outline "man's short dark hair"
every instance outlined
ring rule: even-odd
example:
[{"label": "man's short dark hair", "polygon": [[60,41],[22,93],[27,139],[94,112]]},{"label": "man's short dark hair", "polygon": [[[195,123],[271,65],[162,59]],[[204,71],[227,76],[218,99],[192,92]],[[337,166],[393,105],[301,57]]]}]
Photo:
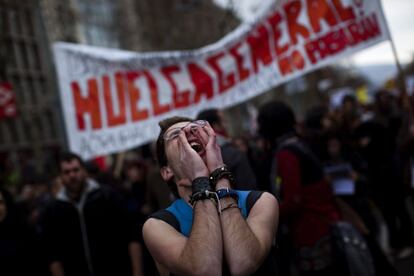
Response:
[{"label": "man's short dark hair", "polygon": [[209,125],[217,124],[221,124],[221,119],[218,112],[219,110],[215,108],[209,108],[211,109],[206,109],[202,111],[198,114],[196,119],[199,120],[205,120],[209,122],[211,124]]},{"label": "man's short dark hair", "polygon": [[77,160],[81,166],[81,167],[85,168],[85,163],[82,158],[78,155],[74,153],[70,152],[65,152],[61,154],[59,160],[59,170],[61,170],[61,166],[63,162],[70,162],[74,160]]},{"label": "man's short dark hair", "polygon": [[[160,168],[161,168],[168,165],[168,162],[165,151],[165,142],[163,137],[168,128],[177,123],[183,122],[187,122],[194,121],[190,118],[186,117],[175,116],[163,120],[159,122],[160,130],[159,136],[158,136],[156,144],[156,151],[158,164]],[[171,181],[167,181],[168,186],[169,186],[173,193],[176,197],[179,197],[177,188],[174,181],[170,180]]]}]

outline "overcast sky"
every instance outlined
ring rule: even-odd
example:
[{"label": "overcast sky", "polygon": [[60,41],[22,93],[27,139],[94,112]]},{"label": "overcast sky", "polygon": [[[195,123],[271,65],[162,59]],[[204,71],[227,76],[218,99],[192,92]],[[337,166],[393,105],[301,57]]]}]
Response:
[{"label": "overcast sky", "polygon": [[[414,0],[381,0],[386,18],[397,48],[398,55],[402,63],[406,63],[412,60],[414,56]],[[389,42],[384,42],[352,56],[352,58],[355,64],[360,65],[368,65],[382,63],[393,63],[394,61],[391,49]],[[247,20],[253,18],[256,12],[266,6],[271,2],[276,0],[215,0],[217,3],[222,4],[233,2],[241,17]],[[368,2],[373,0],[364,0]],[[348,2],[352,0],[344,0]]]}]

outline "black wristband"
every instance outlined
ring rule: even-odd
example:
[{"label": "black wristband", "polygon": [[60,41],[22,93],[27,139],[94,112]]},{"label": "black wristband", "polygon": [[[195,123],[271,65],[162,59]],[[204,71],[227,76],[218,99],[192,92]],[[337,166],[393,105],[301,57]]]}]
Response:
[{"label": "black wristband", "polygon": [[210,182],[208,177],[197,177],[199,178],[195,178],[192,182],[192,194],[190,197],[190,203],[193,207],[195,203],[195,202],[199,200],[209,199],[212,198],[216,200],[217,201],[215,193],[211,187]]},{"label": "black wristband", "polygon": [[217,183],[220,179],[224,178],[228,179],[231,185],[235,184],[234,183],[234,179],[233,175],[228,169],[226,165],[224,165],[214,170],[210,175],[210,180],[211,186],[215,188],[215,187]]},{"label": "black wristband", "polygon": [[209,191],[213,191],[208,177],[196,177],[192,182],[192,193],[193,195],[201,191],[205,191],[205,190]]}]

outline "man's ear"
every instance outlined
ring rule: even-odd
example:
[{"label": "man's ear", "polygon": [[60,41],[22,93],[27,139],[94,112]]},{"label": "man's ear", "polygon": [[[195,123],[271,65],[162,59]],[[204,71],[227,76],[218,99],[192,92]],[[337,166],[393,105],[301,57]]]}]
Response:
[{"label": "man's ear", "polygon": [[163,166],[162,168],[161,166],[160,172],[162,177],[164,181],[168,181],[172,179],[174,177],[174,173],[173,172],[169,166]]}]

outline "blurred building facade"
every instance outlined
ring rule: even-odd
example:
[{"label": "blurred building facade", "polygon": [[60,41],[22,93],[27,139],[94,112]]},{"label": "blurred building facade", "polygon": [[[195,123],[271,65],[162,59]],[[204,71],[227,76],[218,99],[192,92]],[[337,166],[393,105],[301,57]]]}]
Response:
[{"label": "blurred building facade", "polygon": [[195,49],[216,41],[235,28],[240,22],[233,14],[231,10],[224,10],[216,5],[210,0],[154,0],[150,1],[142,0],[121,0],[117,1],[103,0],[70,0],[66,1],[52,0],[41,0],[42,12],[50,41],[65,41],[112,48],[118,48],[135,51],[153,51],[174,50]]},{"label": "blurred building facade", "polygon": [[33,158],[42,156],[42,161],[53,158],[54,152],[64,143],[59,115],[59,104],[57,100],[50,55],[49,46],[43,24],[39,1],[31,0],[22,1],[10,0],[0,0],[0,49],[1,69],[0,81],[11,83],[17,104],[17,116],[13,118],[7,118],[0,121],[0,151],[1,161],[9,164],[1,164],[2,169],[11,165],[24,171],[29,166],[34,170],[40,170],[43,165],[39,162],[32,162]]},{"label": "blurred building facade", "polygon": [[224,10],[214,4],[212,0],[172,0],[168,1],[160,0],[145,1],[121,0],[122,4],[119,11],[122,17],[121,39],[123,48],[138,51],[149,51],[182,50],[193,49],[205,46],[218,40],[226,34],[238,26],[240,22],[234,15],[232,10]]},{"label": "blurred building facade", "polygon": [[238,25],[240,21],[228,10],[224,10],[217,6],[210,0],[172,0],[168,1],[158,0],[147,1],[119,0],[120,1],[102,0],[0,0],[0,57],[1,63],[0,80],[11,82],[16,96],[18,117],[0,121],[0,161],[10,162],[21,171],[27,166],[39,172],[49,170],[47,164],[53,164],[59,151],[65,148],[65,133],[60,111],[60,104],[50,45],[56,41],[63,41],[105,47],[139,51],[181,50],[198,48],[218,40]]}]

